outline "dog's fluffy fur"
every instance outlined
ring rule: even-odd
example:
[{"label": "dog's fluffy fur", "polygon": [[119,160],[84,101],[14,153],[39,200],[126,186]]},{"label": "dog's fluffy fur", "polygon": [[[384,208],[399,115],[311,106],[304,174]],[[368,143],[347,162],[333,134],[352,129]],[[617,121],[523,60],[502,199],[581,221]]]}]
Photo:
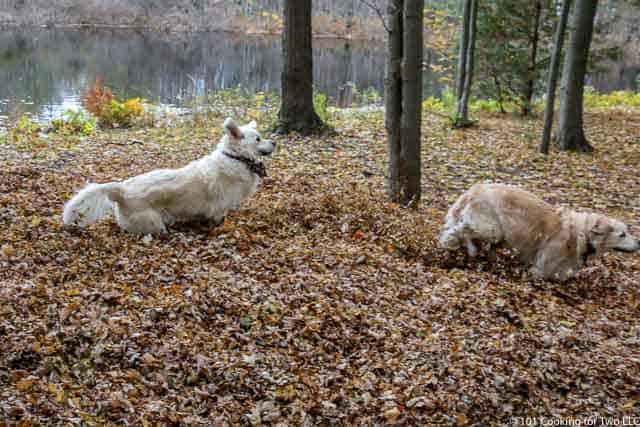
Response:
[{"label": "dog's fluffy fur", "polygon": [[229,117],[224,123],[225,134],[214,152],[179,169],[159,169],[123,181],[103,184],[89,184],[71,199],[64,207],[63,220],[65,224],[88,225],[112,213],[121,228],[133,233],[152,234],[164,232],[172,223],[198,220],[204,220],[218,224],[222,222],[227,209],[238,206],[256,190],[262,178],[251,166],[263,168],[258,158],[274,151],[275,145],[271,140],[262,140],[254,122],[242,127],[237,127]]},{"label": "dog's fluffy fur", "polygon": [[455,249],[464,246],[471,257],[479,252],[473,240],[488,242],[492,244],[504,242],[510,247],[516,250],[521,260],[531,266],[531,273],[545,278],[563,280],[575,274],[584,264],[589,254],[598,255],[609,249],[631,252],[640,250],[640,241],[629,235],[626,224],[599,214],[578,212],[563,208],[556,208],[524,190],[508,185],[487,183],[475,185],[457,199],[448,212],[439,239],[441,247]]}]

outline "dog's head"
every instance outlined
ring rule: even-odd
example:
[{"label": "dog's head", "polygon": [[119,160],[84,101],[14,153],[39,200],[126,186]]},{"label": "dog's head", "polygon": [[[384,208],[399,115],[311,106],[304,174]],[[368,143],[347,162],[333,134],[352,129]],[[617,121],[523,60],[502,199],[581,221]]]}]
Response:
[{"label": "dog's head", "polygon": [[620,221],[604,216],[599,215],[589,231],[589,243],[599,252],[605,251],[610,249],[619,251],[632,252],[640,250],[640,240],[629,234],[628,227]]},{"label": "dog's head", "polygon": [[272,141],[267,139],[263,139],[257,129],[257,125],[255,121],[240,127],[236,125],[231,118],[227,118],[224,123],[225,135],[221,143],[227,148],[240,155],[248,155],[254,158],[262,156],[268,156],[274,152],[276,144]]}]

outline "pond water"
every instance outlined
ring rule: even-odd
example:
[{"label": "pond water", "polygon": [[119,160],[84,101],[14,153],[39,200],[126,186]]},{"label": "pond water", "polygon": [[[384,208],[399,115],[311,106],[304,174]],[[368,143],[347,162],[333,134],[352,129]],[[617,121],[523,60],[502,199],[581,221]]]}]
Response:
[{"label": "pond water", "polygon": [[[170,34],[151,32],[96,30],[42,30],[13,30],[0,32],[0,116],[5,117],[29,112],[42,121],[61,115],[62,110],[78,107],[84,89],[99,78],[121,98],[142,97],[150,101],[184,107],[191,105],[195,97],[200,97],[209,92],[241,86],[247,93],[280,91],[282,62],[280,38],[238,37],[223,33]],[[333,102],[347,103],[349,89],[355,86],[360,90],[371,88],[382,94],[385,58],[383,44],[329,40],[315,40],[314,45],[314,70],[316,90],[328,95]]]},{"label": "pond water", "polygon": [[[274,37],[238,37],[223,33],[201,33],[177,34],[116,30],[11,29],[0,31],[0,122],[24,112],[32,115],[41,122],[59,116],[66,108],[79,108],[81,93],[98,77],[121,98],[142,97],[152,102],[184,107],[192,105],[194,99],[213,91],[240,86],[249,93],[279,91],[282,62],[280,38]],[[372,89],[381,94],[384,88],[385,44],[364,41],[314,40],[314,73],[316,90],[327,95],[332,105],[347,106],[353,98],[353,88],[360,90]],[[614,76],[596,77],[591,79],[597,89],[611,90],[623,88],[637,90],[638,69],[621,69],[617,68]],[[425,96],[441,94],[442,87],[437,74],[426,72],[424,86]]]}]

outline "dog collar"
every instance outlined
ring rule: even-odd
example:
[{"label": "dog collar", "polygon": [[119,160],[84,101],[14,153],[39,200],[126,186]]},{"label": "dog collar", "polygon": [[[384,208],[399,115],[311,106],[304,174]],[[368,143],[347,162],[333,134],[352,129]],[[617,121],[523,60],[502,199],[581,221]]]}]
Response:
[{"label": "dog collar", "polygon": [[241,156],[237,156],[223,151],[223,154],[232,159],[239,161],[243,163],[248,167],[251,172],[255,174],[261,178],[267,177],[266,169],[263,163],[253,160],[253,159]]}]

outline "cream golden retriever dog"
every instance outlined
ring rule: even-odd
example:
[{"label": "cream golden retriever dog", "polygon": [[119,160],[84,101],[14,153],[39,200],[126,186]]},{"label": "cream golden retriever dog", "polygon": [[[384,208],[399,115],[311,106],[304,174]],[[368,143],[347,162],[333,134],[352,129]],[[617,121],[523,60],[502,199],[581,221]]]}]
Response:
[{"label": "cream golden retriever dog", "polygon": [[72,198],[64,207],[63,220],[65,224],[88,225],[112,213],[121,228],[133,233],[152,234],[164,232],[168,226],[174,223],[201,220],[219,224],[223,221],[227,210],[240,204],[254,192],[261,180],[266,174],[264,165],[259,158],[270,154],[276,149],[273,141],[261,139],[254,121],[240,128],[229,118],[224,121],[225,135],[212,153],[179,169],[159,169],[123,181],[88,185]]},{"label": "cream golden retriever dog", "polygon": [[479,252],[473,241],[485,241],[491,244],[503,242],[517,251],[520,259],[531,266],[531,272],[537,276],[552,279],[563,280],[575,274],[585,263],[588,256],[600,254],[610,249],[628,252],[640,251],[640,241],[629,235],[626,224],[599,214],[578,212],[552,206],[528,192],[512,186],[500,184],[484,183],[475,185],[457,199],[448,212],[439,239],[441,248],[455,249],[464,246],[471,257]]}]

